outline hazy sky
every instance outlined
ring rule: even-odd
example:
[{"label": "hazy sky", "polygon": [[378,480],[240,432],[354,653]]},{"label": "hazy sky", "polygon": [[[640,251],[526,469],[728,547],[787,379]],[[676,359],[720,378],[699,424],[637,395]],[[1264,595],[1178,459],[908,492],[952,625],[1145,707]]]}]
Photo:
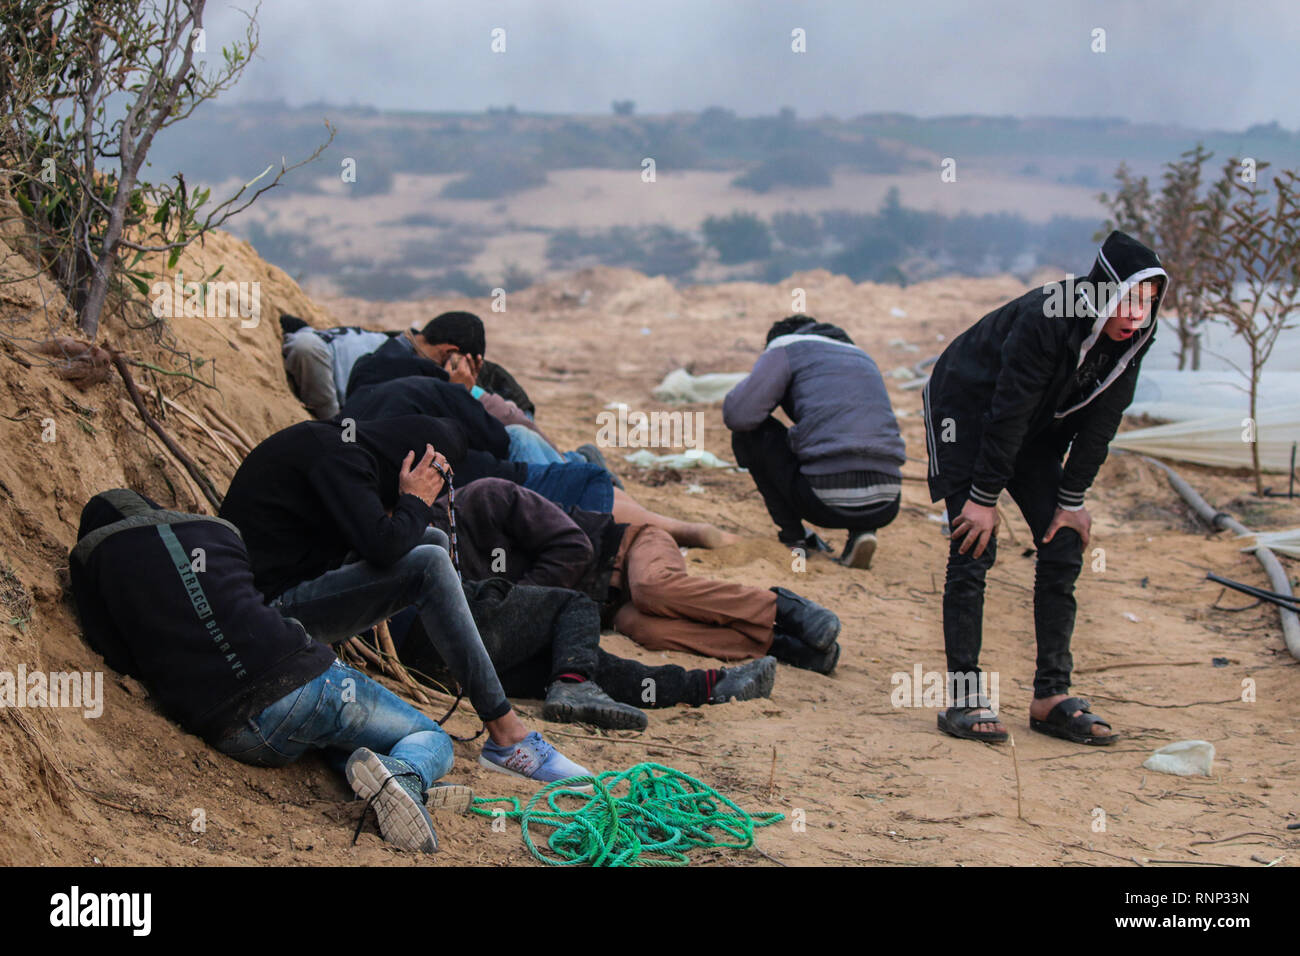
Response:
[{"label": "hazy sky", "polygon": [[[613,99],[633,99],[642,114],[722,105],[746,115],[769,114],[790,105],[802,116],[897,111],[927,116],[959,113],[1114,116],[1204,128],[1236,129],[1274,119],[1290,129],[1300,127],[1300,63],[1295,50],[1300,31],[1300,0],[1183,0],[784,0],[332,0],[265,0],[259,14],[262,47],[243,80],[223,101],[281,98],[295,105],[316,100],[390,108],[473,111],[510,104],[525,112],[607,112]],[[209,52],[229,41],[240,20],[229,0],[209,0]],[[806,30],[806,53],[792,52],[791,30]],[[491,30],[505,29],[505,53],[491,52]],[[1093,29],[1105,29],[1106,53],[1091,52]]]}]

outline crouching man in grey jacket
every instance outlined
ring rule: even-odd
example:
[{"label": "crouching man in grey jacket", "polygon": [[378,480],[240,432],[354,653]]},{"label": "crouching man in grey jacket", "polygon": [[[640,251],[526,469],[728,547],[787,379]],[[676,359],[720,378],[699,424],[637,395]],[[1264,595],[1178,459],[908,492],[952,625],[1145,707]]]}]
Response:
[{"label": "crouching man in grey jacket", "polygon": [[[880,371],[873,360],[838,327],[801,314],[777,321],[768,332],[766,347],[750,374],[725,397],[723,413],[738,464],[748,469],[778,530],[779,541],[795,549],[830,551],[831,547],[803,526],[804,519],[824,528],[845,528],[849,534],[840,562],[854,568],[868,568],[876,547],[875,531],[893,521],[899,511],[904,444]],[[771,415],[779,405],[794,424],[788,429]]]}]

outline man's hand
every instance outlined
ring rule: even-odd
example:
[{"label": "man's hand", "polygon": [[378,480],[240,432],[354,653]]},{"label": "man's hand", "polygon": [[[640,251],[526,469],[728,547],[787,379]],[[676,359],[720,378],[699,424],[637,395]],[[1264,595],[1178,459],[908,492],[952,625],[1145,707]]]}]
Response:
[{"label": "man's hand", "polygon": [[1090,540],[1091,518],[1086,508],[1082,508],[1076,511],[1067,511],[1058,507],[1044,536],[1042,543],[1046,545],[1060,528],[1071,528],[1077,532],[1082,542],[1081,550],[1087,549]]},{"label": "man's hand", "polygon": [[462,385],[468,389],[472,389],[476,383],[483,360],[481,356],[469,356],[459,352],[452,352],[448,356],[443,368],[448,374],[450,381]]},{"label": "man's hand", "polygon": [[425,454],[418,463],[413,466],[415,452],[408,452],[403,461],[399,474],[399,494],[412,494],[424,501],[427,505],[432,506],[440,493],[444,485],[443,478],[433,466],[435,463],[450,474],[450,469],[444,456],[436,451],[432,446],[426,444]]},{"label": "man's hand", "polygon": [[956,519],[951,522],[952,538],[962,542],[958,552],[964,554],[973,547],[972,557],[980,558],[994,536],[1000,520],[996,507],[982,506],[968,499]]}]

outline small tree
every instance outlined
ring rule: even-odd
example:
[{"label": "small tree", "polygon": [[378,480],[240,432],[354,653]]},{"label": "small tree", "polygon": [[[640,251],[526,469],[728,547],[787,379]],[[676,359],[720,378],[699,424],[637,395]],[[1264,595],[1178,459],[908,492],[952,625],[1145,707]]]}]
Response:
[{"label": "small tree", "polygon": [[1212,188],[1209,199],[1200,206],[1213,232],[1205,266],[1206,310],[1242,340],[1249,353],[1249,370],[1233,364],[1248,380],[1252,462],[1257,495],[1263,493],[1258,447],[1260,435],[1257,415],[1260,377],[1282,331],[1297,327],[1292,319],[1300,309],[1300,173],[1291,169],[1273,177],[1272,192],[1257,183],[1257,174],[1270,164],[1229,160],[1220,179]]},{"label": "small tree", "polygon": [[138,267],[147,253],[167,253],[171,269],[186,246],[222,224],[280,182],[286,173],[319,155],[328,141],[302,163],[282,165],[276,177],[245,195],[274,168],[270,166],[229,198],[204,212],[210,191],[189,188],[181,175],[162,185],[139,181],[139,175],[157,132],[189,117],[197,107],[237,82],[259,40],[254,17],[250,15],[243,40],[222,47],[222,66],[212,69],[195,55],[207,51],[202,19],[206,0],[6,0],[0,46],[0,113],[4,116],[0,150],[12,193],[35,236],[38,265],[52,270],[78,316],[82,332],[94,339],[106,300],[124,275],[141,294],[147,294],[153,274]]}]

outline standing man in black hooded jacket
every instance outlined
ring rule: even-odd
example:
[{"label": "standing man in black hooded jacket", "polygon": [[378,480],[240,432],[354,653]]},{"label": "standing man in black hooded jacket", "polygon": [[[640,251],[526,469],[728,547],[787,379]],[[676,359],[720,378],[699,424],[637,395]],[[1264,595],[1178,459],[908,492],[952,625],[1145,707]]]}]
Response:
[{"label": "standing man in black hooded jacket", "polygon": [[1087,279],[1048,283],[993,311],[951,342],[939,359],[923,394],[931,500],[945,499],[953,528],[942,604],[950,706],[937,718],[940,729],[953,736],[990,742],[1004,742],[1008,736],[984,691],[979,671],[985,575],[996,559],[997,498],[1005,488],[1017,503],[1038,545],[1034,593],[1034,618],[1038,650],[1030,724],[1033,730],[1085,744],[1111,744],[1118,739],[1107,722],[1090,712],[1089,701],[1068,695],[1073,662],[1070,649],[1076,609],[1074,587],[1090,537],[1091,519],[1083,503],[1134,392],[1141,361],[1154,339],[1157,306],[1169,277],[1154,252],[1118,230],[1105,239]]}]

